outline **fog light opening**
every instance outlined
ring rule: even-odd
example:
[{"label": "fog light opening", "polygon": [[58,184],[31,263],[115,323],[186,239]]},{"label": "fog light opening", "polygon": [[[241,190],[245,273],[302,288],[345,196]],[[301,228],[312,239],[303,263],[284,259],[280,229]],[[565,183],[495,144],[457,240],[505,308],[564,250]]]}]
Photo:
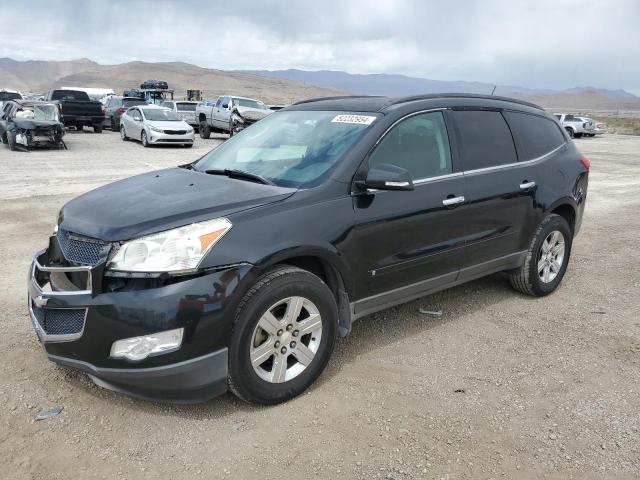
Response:
[{"label": "fog light opening", "polygon": [[145,359],[150,356],[169,353],[178,349],[181,345],[183,337],[183,328],[165,331],[143,336],[129,338],[116,341],[112,345],[110,355],[111,358],[120,358],[132,361],[140,361]]}]

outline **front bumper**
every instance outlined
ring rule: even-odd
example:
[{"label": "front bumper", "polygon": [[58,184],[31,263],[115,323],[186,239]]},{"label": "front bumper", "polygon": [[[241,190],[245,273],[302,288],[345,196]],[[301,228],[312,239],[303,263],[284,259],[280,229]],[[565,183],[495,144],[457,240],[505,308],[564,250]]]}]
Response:
[{"label": "front bumper", "polygon": [[162,133],[150,130],[148,138],[149,143],[154,144],[193,144],[195,136],[194,130],[186,134],[170,134]]},{"label": "front bumper", "polygon": [[[86,372],[99,385],[134,396],[159,401],[187,403],[205,401],[226,391],[227,352],[235,310],[249,280],[251,265],[238,265],[182,279],[157,288],[125,289],[114,291],[103,291],[103,266],[62,266],[50,258],[49,251],[56,240],[53,236],[48,249],[40,252],[34,257],[29,273],[28,286],[28,308],[33,326],[50,360]],[[113,341],[174,329],[184,328],[182,345],[177,351],[150,357],[138,362],[109,358]],[[61,291],[58,287],[64,283],[57,278],[61,276],[86,275],[86,287]]]}]

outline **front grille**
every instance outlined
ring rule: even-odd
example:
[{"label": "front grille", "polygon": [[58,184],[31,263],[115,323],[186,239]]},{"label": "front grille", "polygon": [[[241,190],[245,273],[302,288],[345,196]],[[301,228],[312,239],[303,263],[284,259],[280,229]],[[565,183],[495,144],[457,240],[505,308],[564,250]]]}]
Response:
[{"label": "front grille", "polygon": [[35,318],[42,329],[48,335],[70,335],[79,333],[83,330],[85,319],[85,315],[86,309],[45,309],[32,304],[32,310]]},{"label": "front grille", "polygon": [[73,263],[78,264],[94,266],[98,264],[106,258],[109,250],[109,244],[102,241],[76,235],[65,230],[60,229],[57,234],[57,238],[62,252],[66,260]]},{"label": "front grille", "polygon": [[166,134],[183,135],[187,133],[187,131],[185,130],[164,130],[165,135]]}]

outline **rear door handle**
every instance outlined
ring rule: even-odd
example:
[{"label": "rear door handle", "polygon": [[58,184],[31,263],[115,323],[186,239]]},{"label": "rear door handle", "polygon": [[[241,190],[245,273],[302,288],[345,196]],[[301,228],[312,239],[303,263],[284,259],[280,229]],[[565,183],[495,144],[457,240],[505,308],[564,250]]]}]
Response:
[{"label": "rear door handle", "polygon": [[465,199],[465,197],[463,196],[459,196],[457,197],[445,198],[442,202],[444,206],[451,206],[460,204],[464,203]]},{"label": "rear door handle", "polygon": [[529,182],[525,181],[519,185],[521,190],[525,190],[530,189],[536,186],[536,182],[533,181]]}]

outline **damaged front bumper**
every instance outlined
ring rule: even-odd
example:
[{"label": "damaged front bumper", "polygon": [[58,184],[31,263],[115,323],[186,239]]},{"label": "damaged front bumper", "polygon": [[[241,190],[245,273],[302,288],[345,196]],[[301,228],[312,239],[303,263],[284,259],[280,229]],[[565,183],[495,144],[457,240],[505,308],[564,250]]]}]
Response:
[{"label": "damaged front bumper", "polygon": [[[251,267],[247,265],[225,268],[151,288],[122,288],[111,292],[104,284],[104,266],[63,265],[49,252],[57,241],[53,236],[49,248],[37,253],[30,267],[28,281],[28,309],[33,326],[50,360],[85,372],[100,386],[148,400],[178,403],[189,403],[205,401],[226,391],[227,365],[227,350],[237,299],[242,296],[241,286]],[[119,340],[146,335],[177,328],[184,329],[182,344],[177,350],[147,358],[137,362],[111,357],[112,344]]]},{"label": "damaged front bumper", "polygon": [[27,149],[42,147],[48,147],[67,148],[63,141],[64,131],[62,124],[50,125],[37,125],[37,122],[29,122],[35,125],[14,125],[10,132],[14,140],[15,147]]}]

